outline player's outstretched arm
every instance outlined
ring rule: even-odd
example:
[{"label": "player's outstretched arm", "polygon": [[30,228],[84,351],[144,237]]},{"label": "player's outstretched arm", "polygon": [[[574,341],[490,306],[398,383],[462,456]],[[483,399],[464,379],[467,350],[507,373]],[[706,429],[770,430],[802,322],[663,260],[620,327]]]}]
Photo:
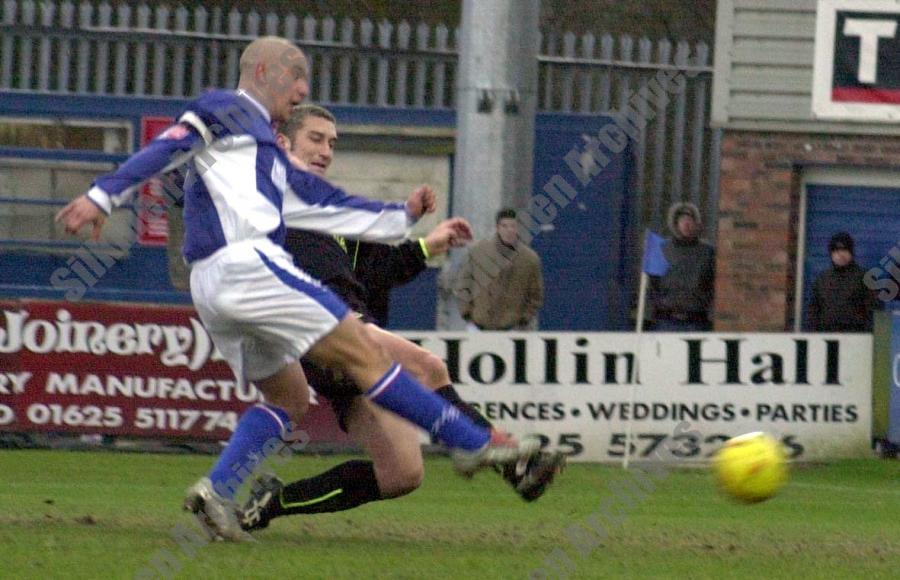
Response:
[{"label": "player's outstretched arm", "polygon": [[308,230],[377,242],[396,242],[407,236],[410,228],[424,214],[435,210],[434,193],[429,187],[416,189],[405,203],[382,202],[348,194],[319,177],[288,165],[287,172],[288,190],[285,194],[282,209],[283,218],[287,227]]},{"label": "player's outstretched arm", "polygon": [[455,217],[442,221],[422,240],[427,248],[429,257],[445,254],[451,248],[463,247],[473,239],[473,234],[470,224],[463,218]]},{"label": "player's outstretched arm", "polygon": [[113,208],[128,202],[143,183],[154,176],[171,170],[187,162],[202,149],[204,142],[194,128],[183,124],[175,124],[130,158],[113,172],[99,177],[87,194],[105,213],[109,214]]},{"label": "player's outstretched arm", "polygon": [[96,242],[99,238],[106,215],[86,194],[78,197],[72,201],[56,214],[55,222],[64,224],[66,233],[74,235],[79,233],[84,226],[90,223],[92,226],[91,239]]},{"label": "player's outstretched arm", "polygon": [[415,240],[411,240],[397,246],[391,246],[383,244],[366,244],[362,250],[357,272],[360,277],[366,279],[366,286],[388,289],[407,283],[415,278],[426,266],[426,260],[445,253],[452,247],[461,247],[473,239],[470,225],[463,218],[450,218],[437,225],[426,237]]},{"label": "player's outstretched arm", "polygon": [[430,186],[426,185],[422,185],[413,190],[407,201],[407,207],[411,213],[420,217],[423,215],[434,212],[436,208],[436,194]]},{"label": "player's outstretched arm", "polygon": [[143,149],[132,156],[116,170],[98,178],[88,192],[72,201],[55,215],[55,222],[63,224],[67,233],[76,235],[87,223],[92,225],[92,240],[98,240],[106,217],[113,208],[128,202],[143,182],[155,175],[171,169],[185,162],[196,153],[202,141],[195,131],[183,125],[174,125]]}]

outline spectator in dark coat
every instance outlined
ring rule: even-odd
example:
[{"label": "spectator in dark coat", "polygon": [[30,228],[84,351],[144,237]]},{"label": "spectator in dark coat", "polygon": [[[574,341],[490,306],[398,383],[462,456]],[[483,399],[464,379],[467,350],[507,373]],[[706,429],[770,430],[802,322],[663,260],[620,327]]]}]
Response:
[{"label": "spectator in dark coat", "polygon": [[876,305],[875,294],[864,285],[864,270],[854,261],[855,242],[847,232],[839,232],[832,237],[828,247],[833,267],[820,274],[813,284],[811,301],[808,308],[808,325],[811,330],[817,332],[871,332],[873,325],[872,314]]},{"label": "spectator in dark coat", "polygon": [[709,331],[712,327],[710,314],[714,296],[715,254],[712,246],[698,237],[701,231],[701,217],[698,208],[690,202],[678,202],[671,206],[668,213],[668,224],[672,237],[662,250],[670,265],[668,272],[660,277],[652,277],[650,287],[650,302],[653,308],[654,330],[677,332]]}]

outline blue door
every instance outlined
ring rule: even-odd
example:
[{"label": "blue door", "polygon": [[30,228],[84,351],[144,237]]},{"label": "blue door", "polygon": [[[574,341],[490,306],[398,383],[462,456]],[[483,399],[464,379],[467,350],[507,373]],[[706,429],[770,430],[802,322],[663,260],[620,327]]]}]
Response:
[{"label": "blue door", "polygon": [[633,153],[629,147],[617,155],[610,154],[610,162],[583,188],[565,161],[566,154],[574,148],[583,149],[586,135],[597,135],[604,126],[613,122],[610,117],[597,115],[571,115],[543,114],[537,116],[534,167],[534,193],[542,193],[545,185],[555,176],[563,177],[578,193],[568,206],[560,210],[551,227],[533,238],[532,246],[542,259],[545,293],[544,306],[540,314],[540,330],[600,331],[626,330],[633,325],[629,317],[638,277],[639,243],[635,240],[636,223],[633,187]]},{"label": "blue door", "polygon": [[804,310],[804,324],[806,320],[806,306],[809,302],[812,285],[816,277],[831,266],[828,243],[832,235],[845,230],[854,238],[856,261],[865,270],[879,265],[880,261],[888,257],[889,251],[900,243],[900,187],[887,187],[807,184],[807,203],[803,298]]}]

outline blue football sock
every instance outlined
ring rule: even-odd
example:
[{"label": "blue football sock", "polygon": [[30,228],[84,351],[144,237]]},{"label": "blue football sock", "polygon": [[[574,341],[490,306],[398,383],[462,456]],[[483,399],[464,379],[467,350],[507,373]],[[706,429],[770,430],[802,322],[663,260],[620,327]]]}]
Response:
[{"label": "blue football sock", "polygon": [[245,412],[241,417],[226,447],[221,453],[217,462],[209,474],[209,478],[218,494],[227,499],[233,499],[239,487],[250,476],[257,465],[262,462],[265,448],[271,449],[271,440],[279,441],[290,429],[290,420],[286,411],[273,405],[265,403],[258,403]]},{"label": "blue football sock", "polygon": [[484,446],[490,439],[490,431],[478,426],[439,396],[425,389],[399,366],[396,362],[381,379],[367,391],[368,398],[378,405],[391,411],[425,429],[449,447],[470,450],[475,450]]}]

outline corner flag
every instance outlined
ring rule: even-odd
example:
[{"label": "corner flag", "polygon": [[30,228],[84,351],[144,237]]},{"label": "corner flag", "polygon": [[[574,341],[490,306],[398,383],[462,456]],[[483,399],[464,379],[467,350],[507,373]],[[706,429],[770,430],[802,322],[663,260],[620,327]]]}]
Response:
[{"label": "corner flag", "polygon": [[[665,239],[649,230],[645,230],[644,251],[642,261],[642,268],[638,298],[635,335],[638,344],[636,350],[638,356],[635,367],[639,369],[641,348],[648,289],[650,276],[664,276],[668,271],[671,263],[666,259],[663,249],[666,243]],[[629,418],[626,424],[625,443],[625,450],[622,464],[624,469],[628,470],[632,446],[633,414],[629,414]],[[636,381],[630,381],[629,396],[629,408],[633,408]]]},{"label": "corner flag", "polygon": [[645,230],[645,237],[644,251],[642,263],[642,270],[649,275],[654,276],[664,276],[668,271],[671,266],[664,253],[663,248],[667,241],[657,234],[649,230]]}]

